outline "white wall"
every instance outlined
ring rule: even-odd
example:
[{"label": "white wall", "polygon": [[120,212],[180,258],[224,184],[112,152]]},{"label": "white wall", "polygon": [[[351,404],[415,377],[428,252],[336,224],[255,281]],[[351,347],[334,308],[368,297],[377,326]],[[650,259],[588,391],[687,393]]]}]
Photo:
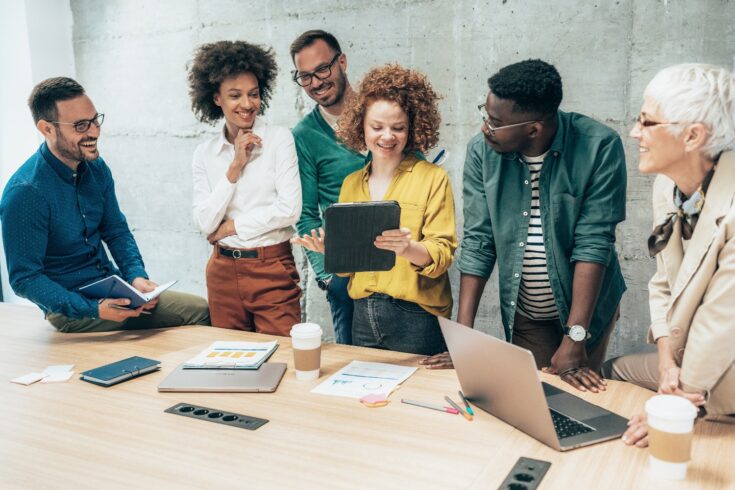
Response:
[{"label": "white wall", "polygon": [[[72,41],[72,18],[69,0],[16,0],[3,2],[0,6],[0,108],[0,193],[14,172],[37,148],[42,141],[33,123],[27,104],[27,99],[34,85],[43,79],[54,76],[75,76],[74,55]],[[13,294],[8,282],[6,262],[0,236],[0,255],[3,299],[8,302],[26,302]]]}]

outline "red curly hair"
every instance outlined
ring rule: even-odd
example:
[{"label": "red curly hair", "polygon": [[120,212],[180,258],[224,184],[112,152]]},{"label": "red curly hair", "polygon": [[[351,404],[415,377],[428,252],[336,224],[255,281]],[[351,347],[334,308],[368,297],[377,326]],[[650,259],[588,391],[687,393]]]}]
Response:
[{"label": "red curly hair", "polygon": [[404,68],[396,64],[389,64],[369,70],[361,82],[357,93],[347,101],[345,110],[339,121],[338,137],[349,147],[357,151],[366,151],[364,131],[364,119],[368,105],[378,100],[385,100],[397,103],[407,115],[409,123],[407,143],[404,152],[408,153],[416,151],[425,152],[437,144],[439,137],[440,116],[437,105],[439,98],[425,75],[417,71]]}]

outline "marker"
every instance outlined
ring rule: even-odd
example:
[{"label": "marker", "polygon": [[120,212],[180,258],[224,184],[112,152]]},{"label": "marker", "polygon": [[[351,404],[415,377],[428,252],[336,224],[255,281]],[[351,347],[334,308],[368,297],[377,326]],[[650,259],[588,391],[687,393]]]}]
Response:
[{"label": "marker", "polygon": [[468,421],[472,421],[473,417],[459,407],[450,397],[446,396],[445,395],[445,400],[455,409],[459,411],[459,413],[465,417]]},{"label": "marker", "polygon": [[474,414],[473,410],[469,404],[468,401],[464,395],[461,390],[457,392],[459,393],[458,394],[462,400],[466,408],[466,410],[470,415],[474,416]]},{"label": "marker", "polygon": [[411,400],[405,399],[400,400],[402,403],[416,406],[430,409],[444,412],[452,414],[458,414],[459,410],[452,408],[446,407],[439,405],[422,402]]}]

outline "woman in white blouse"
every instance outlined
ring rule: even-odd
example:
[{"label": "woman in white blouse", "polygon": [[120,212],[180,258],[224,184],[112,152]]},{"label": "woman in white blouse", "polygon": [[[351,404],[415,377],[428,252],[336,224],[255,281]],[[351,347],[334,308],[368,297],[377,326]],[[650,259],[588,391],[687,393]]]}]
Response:
[{"label": "woman in white blouse", "polygon": [[277,68],[272,50],[240,41],[221,41],[200,46],[196,52],[188,76],[193,111],[200,121],[212,124],[224,118],[221,132],[198,145],[193,158],[193,215],[195,224],[215,248],[205,270],[212,326],[247,330],[286,336],[292,325],[301,321],[299,276],[289,242],[301,210],[301,190],[294,140],[288,129],[267,124],[261,117],[268,105],[275,81]]}]

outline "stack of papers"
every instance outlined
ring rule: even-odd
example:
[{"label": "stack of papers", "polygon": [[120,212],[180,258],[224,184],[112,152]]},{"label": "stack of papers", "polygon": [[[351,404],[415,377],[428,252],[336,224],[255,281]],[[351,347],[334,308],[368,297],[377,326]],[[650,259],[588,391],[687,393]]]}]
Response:
[{"label": "stack of papers", "polygon": [[183,369],[258,369],[272,354],[278,347],[277,341],[267,342],[248,342],[226,341],[217,341],[183,365]]},{"label": "stack of papers", "polygon": [[24,385],[29,385],[41,381],[42,383],[65,382],[69,380],[74,373],[73,369],[75,365],[55,365],[53,366],[48,366],[42,373],[31,373],[12,379],[11,382]]},{"label": "stack of papers", "polygon": [[370,394],[383,394],[387,396],[401,383],[413,374],[417,368],[384,363],[353,361],[313,389],[312,393],[355,398],[361,398]]}]

